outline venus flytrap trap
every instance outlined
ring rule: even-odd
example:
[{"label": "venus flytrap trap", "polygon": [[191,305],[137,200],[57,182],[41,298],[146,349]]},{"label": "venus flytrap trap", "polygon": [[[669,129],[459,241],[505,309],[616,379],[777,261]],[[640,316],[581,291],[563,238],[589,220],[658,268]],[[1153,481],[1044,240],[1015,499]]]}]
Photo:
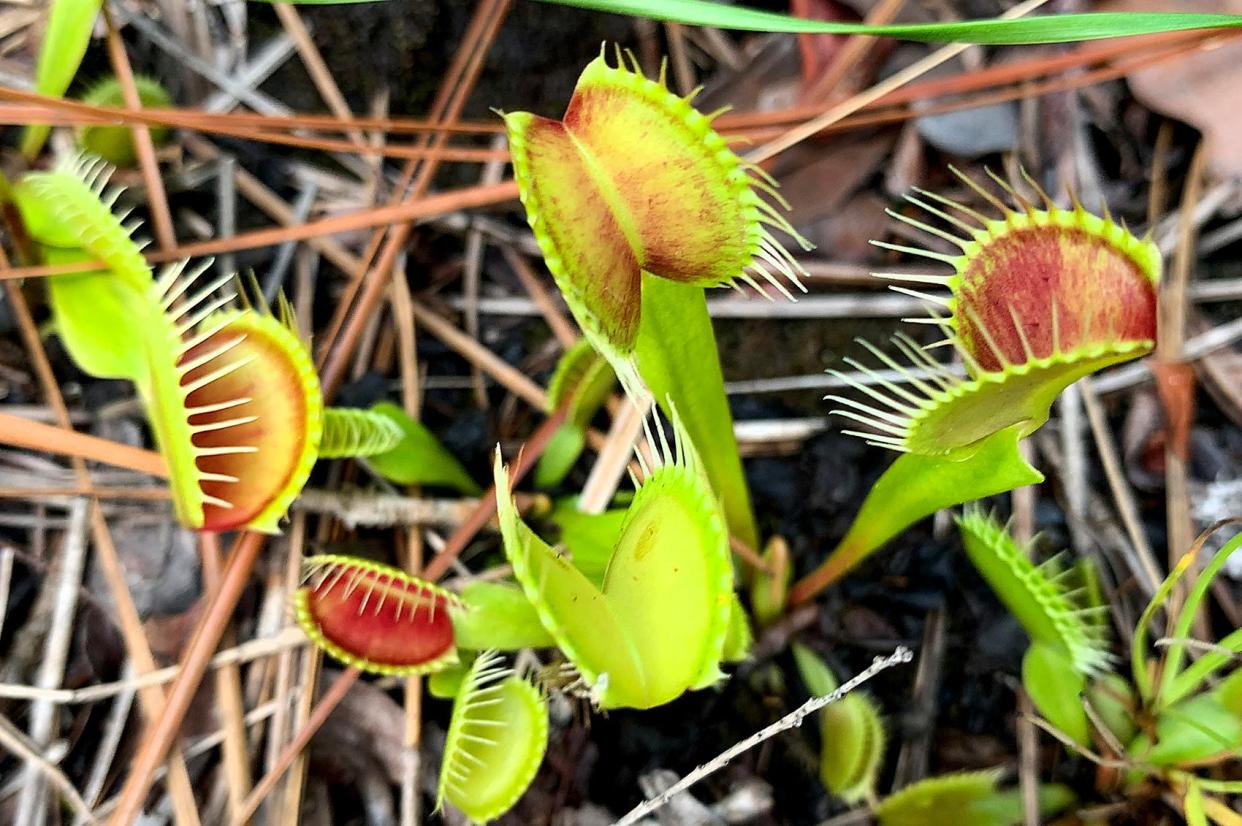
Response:
[{"label": "venus flytrap trap", "polygon": [[[133,132],[130,127],[122,125],[88,125],[79,128],[77,135],[78,142],[83,150],[97,156],[118,167],[133,167],[137,162],[137,153],[133,143]],[[122,86],[115,76],[109,75],[91,85],[81,96],[81,101],[86,104],[99,107],[122,108],[126,105]],[[159,109],[171,107],[172,102],[170,95],[156,78],[144,75],[135,75],[133,79],[142,109]],[[154,126],[148,130],[154,145],[160,147],[168,138],[170,133],[168,127]]]},{"label": "venus flytrap trap", "polygon": [[700,471],[697,455],[678,418],[673,418],[674,444],[670,447],[661,429],[656,467],[648,468],[624,519],[601,586],[597,586],[520,521],[510,493],[508,473],[498,456],[495,470],[499,520],[506,554],[518,580],[548,633],[576,669],[600,708],[648,708],[668,702],[687,691],[711,685],[723,676],[720,670],[734,606],[733,573],[724,521],[718,501]]},{"label": "venus flytrap trap", "polygon": [[874,444],[902,453],[871,490],[849,531],[826,561],[794,588],[793,601],[802,602],[846,572],[910,524],[939,509],[1039,482],[1044,478],[1021,457],[1017,443],[1046,423],[1053,400],[1072,382],[1102,368],[1146,355],[1154,347],[1160,256],[1151,240],[1140,240],[1109,218],[1093,216],[1075,202],[1073,209],[1060,209],[1028,178],[1043,203],[1037,207],[1002,179],[994,178],[1014,206],[964,176],[960,177],[997,212],[991,216],[945,197],[922,191],[907,199],[945,226],[893,213],[900,220],[959,249],[957,254],[886,244],[880,245],[950,265],[953,273],[890,276],[910,284],[942,286],[950,292],[947,300],[896,284],[893,289],[925,299],[932,308],[930,317],[912,320],[939,328],[967,372],[963,379],[903,333],[892,340],[904,363],[863,341],[878,364],[900,375],[902,383],[891,381],[860,361],[846,360],[866,381],[839,373],[859,395],[828,397],[840,406],[832,412],[868,429],[851,432]]},{"label": "venus flytrap trap", "polygon": [[[821,739],[819,775],[826,789],[850,806],[863,801],[875,802],[877,776],[882,765],[887,744],[887,734],[875,703],[866,692],[853,691],[837,702],[826,706],[818,712]],[[840,682],[825,662],[806,646],[794,642],[792,649],[798,671],[804,684],[814,696],[825,696],[838,689]]]},{"label": "venus flytrap trap", "polygon": [[305,562],[305,583],[293,597],[297,620],[309,638],[331,656],[364,671],[388,675],[426,674],[454,665],[458,660],[450,609],[461,604],[457,596],[390,566],[350,556],[327,555],[308,558]]},{"label": "venus flytrap trap", "polygon": [[192,266],[185,261],[166,266],[155,279],[132,236],[140,223],[112,213],[121,189],[108,186],[109,167],[97,158],[80,156],[49,171],[27,174],[14,186],[15,198],[28,232],[51,263],[99,260],[106,270],[49,277],[49,299],[61,338],[74,361],[91,375],[134,381],[158,445],[167,463],[173,502],[179,521],[194,529],[221,531],[245,528],[273,533],[305,483],[316,459],[386,454],[399,449],[408,430],[384,412],[326,411],[307,344],[298,334],[290,306],[282,298],[275,315],[257,292],[253,307],[244,290],[233,289],[231,273],[198,283],[210,262]]},{"label": "venus flytrap trap", "polygon": [[918,454],[968,457],[979,441],[1012,425],[1025,437],[1046,423],[1052,403],[1063,389],[1077,379],[1108,366],[1144,355],[1154,347],[1156,292],[1161,269],[1160,253],[1150,240],[1139,240],[1110,219],[1090,215],[1077,202],[1072,210],[1060,209],[1030,180],[1045,202],[1038,209],[1001,179],[993,178],[1016,201],[1016,210],[965,176],[960,177],[1002,215],[993,217],[932,193],[920,192],[926,200],[907,195],[909,201],[952,227],[952,231],[891,211],[898,220],[959,247],[959,255],[884,243],[878,245],[951,265],[954,275],[898,275],[891,278],[919,284],[943,284],[952,296],[945,301],[899,285],[893,288],[941,305],[948,312],[915,321],[938,326],[964,362],[969,378],[957,381],[919,349],[909,353],[915,364],[928,370],[930,381],[912,383],[919,393],[868,392],[880,407],[840,397],[831,398],[860,413],[856,417],[878,432],[858,434],[886,447]]},{"label": "venus flytrap trap", "polygon": [[1077,743],[1086,746],[1092,742],[1092,729],[1081,698],[1087,687],[1089,678],[1099,676],[1111,661],[1105,631],[1094,619],[1108,610],[1102,606],[1083,603],[1083,589],[1071,590],[1066,585],[1076,574],[1075,569],[1063,567],[1056,556],[1038,567],[1030,560],[1029,551],[1014,540],[1002,522],[977,508],[968,507],[957,521],[968,557],[1002,602],[1025,629],[1032,643],[1022,661],[1022,683],[1041,714]]},{"label": "venus flytrap trap", "polygon": [[327,408],[324,412],[323,436],[319,448],[319,459],[366,457],[386,453],[397,447],[404,437],[404,432],[397,422],[379,412],[350,408]]},{"label": "venus flytrap trap", "polygon": [[182,522],[194,528],[217,531],[242,528],[273,533],[305,483],[316,459],[323,426],[323,404],[315,371],[306,346],[295,331],[291,311],[284,305],[283,320],[254,309],[220,309],[225,299],[208,299],[210,286],[174,309],[179,282],[163,277],[167,321],[163,341],[150,339],[151,382],[144,390],[150,420],[168,464],[177,512]]},{"label": "venus flytrap trap", "polygon": [[773,536],[765,546],[761,557],[767,569],[756,571],[750,584],[750,607],[755,620],[762,626],[770,625],[783,616],[787,606],[788,593],[793,571],[788,544],[781,536]]},{"label": "venus flytrap trap", "polygon": [[1033,643],[1040,643],[1058,649],[1065,655],[1074,671],[1089,677],[1101,673],[1114,658],[1109,652],[1105,632],[1093,618],[1108,612],[1106,607],[1081,603],[1084,593],[1068,590],[1066,583],[1075,576],[1075,568],[1064,566],[1061,558],[1056,556],[1038,566],[1030,559],[1030,550],[1017,542],[996,516],[976,507],[967,507],[956,519],[967,555],[998,597],[1024,628]]},{"label": "venus flytrap trap", "polygon": [[[155,279],[132,236],[138,223],[125,224],[111,211],[121,190],[108,187],[108,167],[100,160],[81,156],[49,172],[28,174],[15,187],[16,200],[31,236],[46,247],[99,259],[108,269],[94,274],[73,274],[67,284],[52,288],[53,309],[68,348],[81,367],[135,382],[168,470],[173,502],[179,521],[192,528],[219,531],[244,527],[272,533],[309,475],[316,456],[322,427],[322,402],[314,369],[305,345],[292,329],[292,315],[285,304],[279,321],[265,308],[230,308],[237,294],[224,288],[234,277],[226,274],[203,286],[196,283],[208,264],[187,268],[187,261],[167,266]],[[100,304],[87,303],[102,294]]]},{"label": "venus flytrap trap", "polygon": [[14,186],[14,199],[20,211],[27,231],[36,241],[48,247],[83,250],[99,260],[122,286],[140,292],[149,291],[152,271],[141,254],[144,243],[136,243],[132,236],[141,223],[137,220],[127,221],[128,212],[117,215],[112,211],[123,191],[122,187],[109,185],[111,170],[107,163],[94,156],[82,154],[59,161],[51,171],[26,173]]},{"label": "venus flytrap trap", "polygon": [[546,753],[548,730],[548,711],[546,701],[538,688],[503,664],[502,657],[494,652],[485,652],[476,659],[460,684],[455,698],[440,769],[437,796],[437,810],[449,803],[475,823],[487,823],[510,809],[530,785]]},{"label": "venus flytrap trap", "polygon": [[[872,811],[881,826],[1014,826],[1023,822],[1021,794],[1016,790],[1000,790],[999,785],[1002,773],[998,770],[963,772],[930,778],[910,785],[882,800]],[[1063,810],[1073,803],[1075,797],[1067,787],[1057,784],[1041,784],[1039,791],[1039,808],[1041,815],[1048,816]]]},{"label": "venus flytrap trap", "polygon": [[700,448],[706,473],[723,502],[731,531],[753,548],[759,541],[724,392],[715,341],[703,296],[703,288],[747,283],[766,295],[768,287],[792,298],[790,287],[800,289],[801,266],[773,236],[775,229],[808,246],[769,199],[784,207],[768,175],[738,158],[710,125],[717,113],[704,115],[667,89],[662,78],[652,82],[619,54],[614,68],[601,55],[584,69],[562,121],[524,113],[504,114],[517,181],[528,219],[548,266],[587,339],[609,360],[626,390],[640,394],[644,385],[669,413],[669,404],[680,408],[688,434]]}]

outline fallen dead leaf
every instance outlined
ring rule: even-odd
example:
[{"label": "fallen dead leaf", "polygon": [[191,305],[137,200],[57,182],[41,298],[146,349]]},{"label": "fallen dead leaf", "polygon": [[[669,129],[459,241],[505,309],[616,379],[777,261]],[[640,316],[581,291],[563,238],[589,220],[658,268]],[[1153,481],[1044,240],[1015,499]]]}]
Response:
[{"label": "fallen dead leaf", "polygon": [[[1242,106],[1238,105],[1242,79],[1242,40],[1231,38],[1217,46],[1131,74],[1128,79],[1135,97],[1152,110],[1192,125],[1203,133],[1207,142],[1209,171],[1216,179],[1242,176],[1242,142],[1236,139],[1242,129]],[[1179,12],[1242,14],[1242,0],[1182,0],[1174,5]],[[1097,6],[1100,11],[1166,12],[1171,9],[1167,0],[1110,0]]]}]

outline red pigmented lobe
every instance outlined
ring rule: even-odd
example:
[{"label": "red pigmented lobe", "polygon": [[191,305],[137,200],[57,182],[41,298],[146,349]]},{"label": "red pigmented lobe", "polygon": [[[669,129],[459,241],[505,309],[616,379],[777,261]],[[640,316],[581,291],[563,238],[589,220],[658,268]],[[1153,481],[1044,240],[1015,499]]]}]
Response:
[{"label": "red pigmented lobe", "polygon": [[213,531],[231,530],[248,524],[285,488],[297,466],[307,428],[307,403],[301,381],[283,349],[259,328],[234,322],[182,356],[183,364],[242,335],[244,340],[224,355],[188,373],[182,380],[184,386],[230,363],[250,358],[250,362],[229,374],[189,394],[187,407],[205,406],[240,399],[251,399],[245,403],[215,412],[191,416],[190,425],[203,425],[255,415],[256,421],[194,434],[193,443],[196,448],[251,446],[259,448],[254,452],[198,457],[196,464],[202,471],[236,477],[238,482],[205,481],[200,484],[204,493],[232,503],[231,509],[205,502],[203,529]]},{"label": "red pigmented lobe", "polygon": [[1037,358],[1073,351],[1084,346],[1155,339],[1156,290],[1137,263],[1109,242],[1080,229],[1042,226],[1017,229],[990,240],[968,263],[962,277],[954,313],[960,341],[985,371],[998,371],[1008,364],[1023,364],[1032,355]]},{"label": "red pigmented lobe", "polygon": [[529,187],[533,198],[540,208],[539,220],[554,244],[553,254],[560,255],[567,272],[592,274],[592,278],[577,280],[570,286],[604,328],[610,340],[624,348],[632,347],[637,335],[641,282],[640,265],[627,237],[587,169],[574,141],[563,123],[538,116],[532,118],[525,134],[528,160],[531,171]]},{"label": "red pigmented lobe", "polygon": [[721,164],[690,127],[659,104],[622,87],[579,85],[564,116],[564,124],[609,175],[633,220],[642,244],[639,265],[648,272],[673,281],[731,280],[748,259],[746,229],[748,223],[739,200],[723,190]]},{"label": "red pigmented lobe", "polygon": [[413,667],[442,659],[454,650],[453,628],[449,612],[450,598],[425,586],[414,578],[402,579],[386,573],[359,567],[330,573],[315,586],[307,588],[306,603],[310,616],[328,641],[361,660],[381,666]]}]

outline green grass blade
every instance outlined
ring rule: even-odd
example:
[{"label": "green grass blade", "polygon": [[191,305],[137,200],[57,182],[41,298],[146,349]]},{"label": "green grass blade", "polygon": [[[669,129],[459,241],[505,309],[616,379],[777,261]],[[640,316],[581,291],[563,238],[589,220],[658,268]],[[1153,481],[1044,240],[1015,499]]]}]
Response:
[{"label": "green grass blade", "polygon": [[[1197,578],[1179,614],[1171,634],[1174,639],[1185,639],[1191,635],[1191,627],[1209,588],[1232,554],[1242,546],[1242,532],[1219,549]],[[1185,652],[1185,647],[1179,645],[1171,648],[1166,657],[1157,694],[1157,707],[1163,707],[1176,701],[1167,696],[1173,682],[1181,671]]]},{"label": "green grass blade", "polygon": [[1179,701],[1193,692],[1210,676],[1216,671],[1233,662],[1238,652],[1242,652],[1242,629],[1236,629],[1218,641],[1214,649],[1205,653],[1201,657],[1172,679],[1166,691],[1162,691],[1160,699],[1167,706]]},{"label": "green grass blade", "polygon": [[542,0],[596,11],[617,13],[689,24],[741,30],[769,32],[878,35],[925,42],[964,42],[995,45],[1012,45],[1085,41],[1115,37],[1190,30],[1242,27],[1242,15],[1180,13],[1093,13],[1058,15],[1011,20],[988,19],[929,24],[904,24],[877,26],[805,19],[739,6],[729,6],[709,0]]}]

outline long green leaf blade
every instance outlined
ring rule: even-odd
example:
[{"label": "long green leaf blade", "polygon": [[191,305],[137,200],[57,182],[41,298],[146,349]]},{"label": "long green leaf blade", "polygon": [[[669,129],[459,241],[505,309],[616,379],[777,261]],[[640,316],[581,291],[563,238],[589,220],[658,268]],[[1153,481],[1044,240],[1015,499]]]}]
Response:
[{"label": "long green leaf blade", "polygon": [[964,42],[993,45],[1013,45],[1080,41],[1177,31],[1242,27],[1242,15],[1163,12],[1153,13],[1104,12],[1045,16],[1011,20],[989,19],[930,24],[901,24],[877,26],[805,19],[741,6],[729,6],[709,0],[542,0],[569,6],[689,24],[741,30],[768,32],[878,35],[924,42]]}]

